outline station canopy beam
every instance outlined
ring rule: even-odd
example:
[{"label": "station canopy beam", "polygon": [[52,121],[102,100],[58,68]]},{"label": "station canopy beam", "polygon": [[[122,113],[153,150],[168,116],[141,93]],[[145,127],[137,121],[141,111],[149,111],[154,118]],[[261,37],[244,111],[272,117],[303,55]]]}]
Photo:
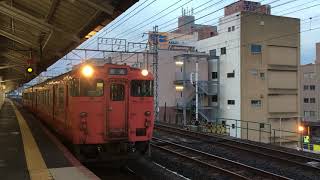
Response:
[{"label": "station canopy beam", "polygon": [[[11,91],[10,87],[15,88],[29,81],[41,73],[58,60],[62,58],[72,50],[77,47],[83,42],[87,40],[88,34],[95,34],[111,22],[139,0],[40,0],[21,0],[17,1],[7,0],[0,0],[0,76],[4,85],[8,84],[6,91]],[[35,71],[26,77],[25,68],[29,66],[33,67]]]}]

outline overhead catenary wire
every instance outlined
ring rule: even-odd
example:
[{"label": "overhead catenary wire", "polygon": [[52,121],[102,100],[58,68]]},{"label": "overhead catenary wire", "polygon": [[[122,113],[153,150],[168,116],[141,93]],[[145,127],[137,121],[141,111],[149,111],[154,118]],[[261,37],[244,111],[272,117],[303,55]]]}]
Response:
[{"label": "overhead catenary wire", "polygon": [[[181,27],[183,27],[193,22],[189,22],[184,24],[183,24],[172,30],[169,31],[172,31]],[[211,5],[209,6],[212,7],[214,5],[220,4],[221,3],[225,1],[226,0],[220,0]],[[218,11],[223,9],[224,7],[222,8],[218,8],[220,9],[213,12],[206,14],[205,17],[209,15],[211,15],[218,12]],[[172,25],[176,23],[176,22],[172,23],[171,23],[167,25],[165,27],[161,27],[163,26],[161,25],[158,26],[162,28],[158,28],[161,29],[163,29],[164,28]],[[200,12],[202,12],[202,10],[200,10],[195,13],[194,14],[194,15]],[[200,6],[199,6],[195,8],[194,9],[194,10],[202,6],[201,4]],[[195,21],[199,19],[200,19],[202,18],[199,18],[195,19]],[[178,17],[174,18],[174,19],[178,19],[176,18]],[[171,21],[170,19],[169,21]]]},{"label": "overhead catenary wire", "polygon": [[[193,31],[190,31],[186,33],[184,33],[179,36],[174,37],[170,39],[168,39],[168,41],[181,37],[182,37],[191,33],[195,31],[196,30],[191,30]],[[230,21],[228,21],[224,23],[220,23],[220,25],[230,22]],[[292,11],[294,12],[287,13],[285,14],[290,14],[295,12],[297,11]],[[217,23],[213,24],[211,24],[212,26],[217,25]],[[140,41],[142,42],[148,40],[146,39],[144,40]],[[279,1],[279,0],[275,1],[273,1],[273,3]],[[231,21],[233,21],[238,20],[236,19],[232,20]],[[285,3],[281,4],[281,6],[286,4],[283,4]],[[279,5],[275,7],[280,7],[280,5]],[[211,20],[207,21],[204,23],[211,21]],[[293,2],[295,1],[290,1],[290,3]],[[306,9],[308,8],[304,8],[302,9]],[[314,7],[313,5],[312,7]],[[284,11],[286,11],[285,9]],[[248,15],[250,15],[249,13]],[[215,19],[217,19],[216,17]],[[174,29],[176,29],[175,27]]]},{"label": "overhead catenary wire", "polygon": [[[205,10],[215,5],[216,5],[220,2],[222,1],[217,1],[219,2],[214,2],[214,3],[198,11],[193,14],[194,15],[204,11]],[[192,9],[195,10],[209,3],[210,2],[212,2],[212,0],[208,1]],[[159,27],[167,23],[177,19],[180,16],[176,16],[178,17],[173,17],[175,18],[171,19],[170,20],[165,22],[160,25],[159,26]],[[155,20],[149,23],[148,25],[157,20],[164,17],[164,16],[168,15],[168,13],[166,14],[163,16],[162,16]],[[179,7],[175,9],[173,10],[179,9]],[[191,1],[186,2],[188,3]],[[171,12],[170,10],[169,14]],[[171,25],[173,24],[168,24]]]},{"label": "overhead catenary wire", "polygon": [[[123,23],[127,21],[144,10],[144,9],[148,7],[156,1],[158,0],[154,0],[152,1],[145,6],[140,9],[132,15],[131,16],[127,18],[115,27],[109,31],[108,32],[108,28],[105,29],[100,32],[100,36],[102,36],[112,31],[117,27],[118,27],[123,24]],[[93,44],[91,43],[95,41],[93,41],[91,42],[86,44],[85,47],[87,47],[91,45]],[[149,0],[146,0],[146,1],[139,5],[138,7],[140,7],[147,1]],[[137,9],[136,7],[134,10]],[[95,38],[94,40],[96,40]]]},{"label": "overhead catenary wire", "polygon": [[[292,34],[281,35],[283,36],[273,37],[268,39],[262,40],[264,41],[250,42],[252,43],[256,43],[263,42],[267,40],[270,40],[284,37],[297,34],[298,33],[290,33]],[[320,29],[320,27],[315,27],[317,28],[311,28],[297,32],[300,34],[305,32],[312,31]],[[201,48],[202,49],[203,49],[216,46],[221,44],[225,44],[225,42],[220,42],[222,43],[212,44],[211,45]],[[311,18],[317,17],[320,15],[315,15],[317,16],[310,17],[303,20],[301,21],[305,21],[307,20],[311,21],[313,19]],[[228,41],[238,40],[237,38],[233,39],[231,39]],[[308,23],[309,22],[305,22],[304,24]],[[227,31],[224,33],[228,33]],[[236,48],[238,47],[234,47],[232,48]]]},{"label": "overhead catenary wire", "polygon": [[[127,32],[130,31],[128,32],[133,32],[140,28],[141,28],[145,27],[158,20],[166,16],[180,8],[193,1],[194,0],[190,0],[180,6],[163,15],[156,19],[140,27],[138,26],[146,22],[151,19],[157,15],[158,15],[171,7],[174,7],[172,6],[177,4],[175,3],[173,4],[168,7],[167,7],[155,15],[148,19],[134,26],[137,28],[133,29],[135,30],[129,29],[125,31],[120,34],[119,34],[114,37],[117,37],[122,34],[122,36],[124,36],[128,34],[128,33],[123,35],[123,33]],[[177,1],[179,2],[182,0]]]},{"label": "overhead catenary wire", "polygon": [[[234,48],[238,48],[242,46],[244,46],[248,44],[255,43],[261,43],[267,41],[276,39],[285,37],[308,32],[318,30],[320,30],[320,27],[314,27],[316,28],[312,28],[308,29],[293,33],[285,34],[286,35],[277,36],[269,38],[254,42],[252,42],[238,46],[232,47],[227,49],[229,49],[229,50]],[[208,46],[201,48],[202,49],[206,49],[210,47],[216,46],[224,43],[218,43],[216,44],[212,44]],[[129,56],[124,60],[121,62],[127,62],[125,61],[134,55],[136,54],[131,54],[133,55]],[[308,20],[312,20],[310,18],[314,18],[312,17],[309,18],[304,20],[303,21],[310,19]],[[162,65],[166,63],[164,63],[159,63],[159,65]],[[314,17],[318,17],[319,15],[315,16]],[[232,40],[233,39],[229,40],[232,41]],[[306,23],[308,23],[307,21]],[[51,70],[53,70],[52,68]]]},{"label": "overhead catenary wire", "polygon": [[[119,23],[122,19],[129,15],[144,4],[148,1],[150,0],[146,0],[143,2],[138,6],[134,8],[134,9],[127,13],[122,17],[118,20],[117,20],[109,26],[105,27],[105,29],[104,29],[100,32],[98,33],[102,33],[104,32],[115,25],[115,24]],[[95,40],[96,40],[96,38],[92,38],[90,39],[83,43],[87,44]],[[88,47],[87,45],[86,47]]]},{"label": "overhead catenary wire", "polygon": [[[281,6],[286,5],[290,3],[292,3],[296,1],[299,1],[297,0],[291,0],[284,3],[280,4],[279,4],[273,7],[272,8],[272,9],[277,8]],[[305,8],[301,8],[303,9],[298,10],[283,14],[282,15],[290,14],[296,12],[306,9],[317,6],[319,6],[320,4],[316,5],[315,5]],[[168,32],[173,31],[179,28],[179,27],[176,28],[168,30],[166,31]],[[269,4],[269,5],[273,3],[277,2],[280,0],[275,0],[273,1],[267,4]],[[197,20],[198,20],[202,18],[207,16],[209,14],[207,14],[201,17],[196,19]],[[180,26],[182,27],[187,24],[192,23],[190,22],[188,23],[186,23]],[[285,10],[286,11],[292,9],[292,7]],[[166,27],[161,27],[158,29],[162,29]],[[297,5],[299,6],[295,6],[295,7],[299,7],[302,5]],[[203,22],[205,23],[211,21],[210,19],[209,21]],[[261,0],[263,1],[260,1],[260,3],[264,1],[265,0]],[[218,18],[214,18],[216,19],[220,18],[219,16]],[[310,2],[314,2],[316,1],[312,1]],[[175,39],[173,38],[169,40]],[[144,40],[140,42],[146,41]],[[220,11],[222,9],[221,7]],[[178,37],[183,37],[181,36],[180,36]],[[191,32],[187,33],[188,34]],[[222,15],[221,17],[223,17]],[[176,36],[175,38],[177,38]]]},{"label": "overhead catenary wire", "polygon": [[[290,2],[294,2],[292,1],[287,1],[286,3]],[[280,4],[283,5],[285,5],[285,3]]]},{"label": "overhead catenary wire", "polygon": [[[168,39],[168,41],[181,37],[185,36],[185,35],[189,34],[194,31],[196,30],[191,30],[193,31],[182,34],[179,36],[174,37],[170,39]],[[205,15],[200,17],[201,18],[196,18],[199,19],[200,19],[204,17],[208,16],[208,14],[212,14],[212,12]],[[178,27],[178,28],[180,27],[185,26],[185,25],[190,23],[192,22],[187,22],[189,23],[186,23]],[[272,3],[278,2],[280,0],[274,0]],[[140,41],[139,43],[146,41],[147,39]],[[221,23],[220,25],[226,23],[228,22],[224,22],[225,23]],[[236,19],[232,20],[231,21],[233,21],[238,20]],[[285,5],[284,3],[280,6]],[[216,19],[220,18],[218,17],[216,18],[214,19]],[[175,28],[172,30],[177,29],[177,28],[176,28]],[[289,2],[293,2],[295,1],[291,1]],[[277,7],[281,7],[279,6],[281,5],[277,6]],[[214,11],[214,12],[218,12],[216,11],[218,10]],[[220,2],[219,0],[218,2]],[[262,2],[261,0],[260,2]],[[288,1],[287,3],[289,3]],[[271,4],[270,2],[269,4]],[[249,13],[248,15],[250,15]],[[210,19],[209,21],[211,21]],[[229,22],[230,22],[229,20],[228,23]]]}]

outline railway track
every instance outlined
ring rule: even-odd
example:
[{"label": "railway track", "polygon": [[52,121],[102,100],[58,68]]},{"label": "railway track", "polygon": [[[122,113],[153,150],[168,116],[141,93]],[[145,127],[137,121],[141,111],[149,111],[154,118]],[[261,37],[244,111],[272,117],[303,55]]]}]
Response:
[{"label": "railway track", "polygon": [[180,128],[170,126],[161,124],[156,124],[155,129],[166,132],[185,136],[202,140],[209,143],[213,143],[228,147],[234,149],[248,152],[270,158],[275,160],[284,162],[288,164],[293,164],[300,167],[304,169],[320,171],[320,167],[311,165],[312,164],[320,164],[320,159],[315,158],[306,156],[305,155],[297,154],[267,147],[261,145],[253,144],[247,142],[243,142],[236,140],[217,135],[211,135],[204,133],[196,132]]},{"label": "railway track", "polygon": [[253,167],[234,161],[218,156],[214,155],[204,152],[185,146],[168,141],[157,138],[153,138],[151,143],[151,147],[161,150],[179,157],[190,161],[201,166],[208,168],[214,172],[219,173],[224,176],[234,179],[259,179],[263,180],[268,179],[276,179],[289,180],[289,178],[272,173]]}]

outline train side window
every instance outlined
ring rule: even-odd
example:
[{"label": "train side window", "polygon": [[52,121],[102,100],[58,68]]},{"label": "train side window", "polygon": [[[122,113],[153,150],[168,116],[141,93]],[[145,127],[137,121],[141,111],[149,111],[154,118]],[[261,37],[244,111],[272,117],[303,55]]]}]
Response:
[{"label": "train side window", "polygon": [[113,101],[123,101],[124,99],[125,93],[125,89],[123,84],[118,84],[112,83],[110,87],[110,99]]},{"label": "train side window", "polygon": [[80,96],[95,97],[99,96],[103,96],[104,92],[104,81],[100,79],[93,80],[81,79],[75,78],[71,81],[70,86],[70,95],[75,97]]},{"label": "train side window", "polygon": [[64,108],[64,89],[65,88],[61,87],[58,89],[58,93],[59,105],[60,108]]},{"label": "train side window", "polygon": [[131,96],[138,97],[152,97],[153,95],[153,81],[149,80],[132,80],[131,85]]}]

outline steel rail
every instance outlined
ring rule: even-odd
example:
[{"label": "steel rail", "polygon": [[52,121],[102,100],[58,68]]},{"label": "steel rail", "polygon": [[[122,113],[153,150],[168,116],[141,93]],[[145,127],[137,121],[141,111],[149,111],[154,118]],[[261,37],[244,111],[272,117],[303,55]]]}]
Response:
[{"label": "steel rail", "polygon": [[[223,145],[231,148],[245,151],[272,158],[283,161],[283,162],[295,164],[301,167],[315,170],[320,171],[320,168],[305,163],[309,162],[319,162],[320,164],[320,159],[315,158],[302,155],[271,148],[262,146],[261,145],[253,144],[246,142],[242,142],[237,140],[224,137],[220,135],[215,135],[187,130],[180,128],[170,126],[156,123],[154,128],[160,130],[193,138],[197,138],[209,143],[214,143]],[[217,139],[221,141],[213,141],[212,137],[213,138]]]},{"label": "steel rail", "polygon": [[218,156],[201,151],[185,146],[165,140],[154,137],[151,142],[151,146],[169,152],[178,156],[209,167],[219,171],[222,173],[237,179],[283,179],[288,180],[291,179],[274,173],[269,172],[241,163]]}]

